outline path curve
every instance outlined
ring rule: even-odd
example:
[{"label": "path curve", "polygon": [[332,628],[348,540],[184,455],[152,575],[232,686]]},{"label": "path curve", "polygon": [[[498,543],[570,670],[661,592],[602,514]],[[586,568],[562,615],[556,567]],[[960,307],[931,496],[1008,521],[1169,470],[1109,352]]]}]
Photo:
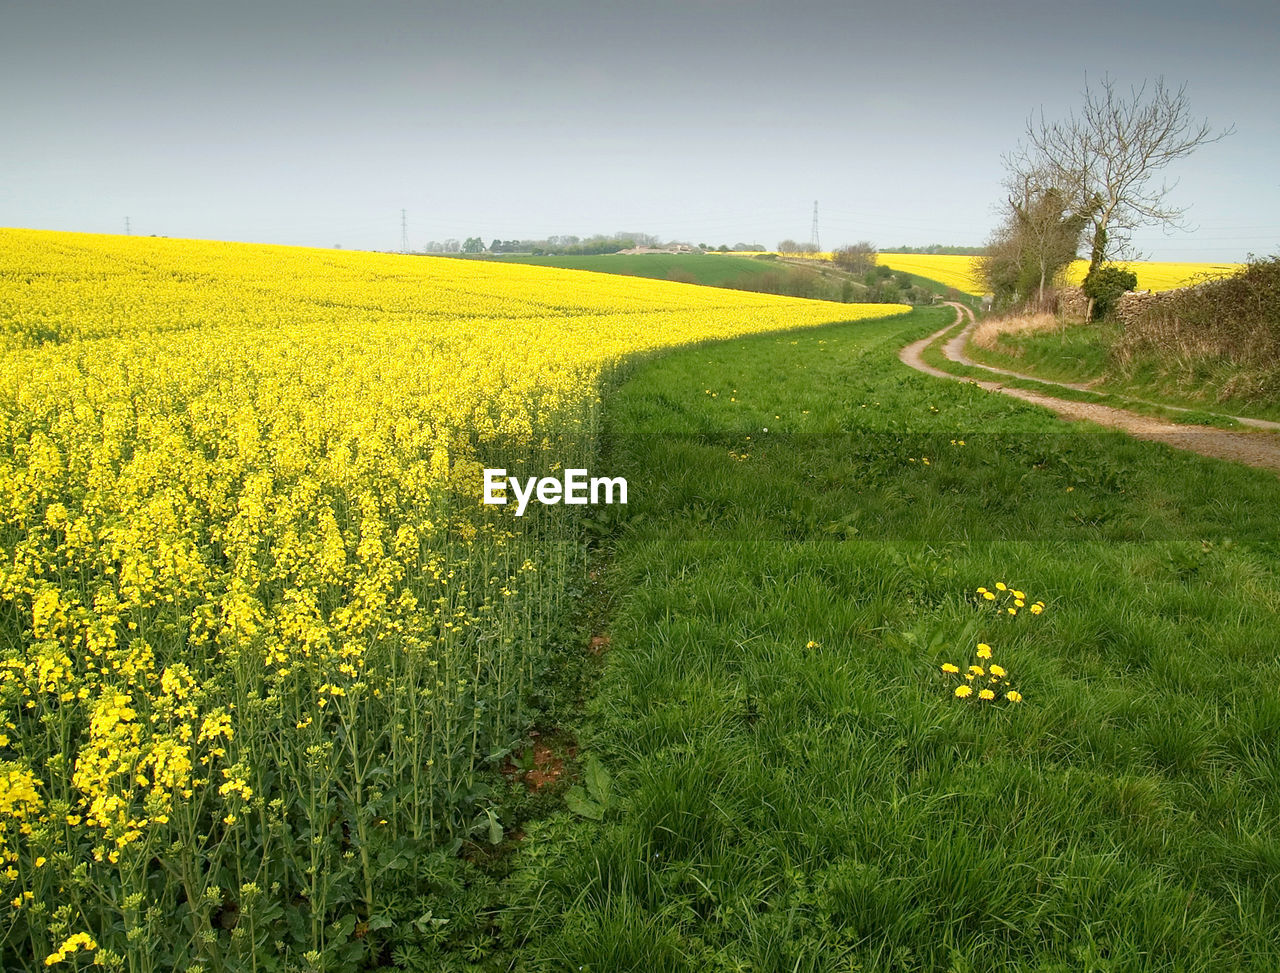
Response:
[{"label": "path curve", "polygon": [[952,362],[1015,378],[1025,378],[1045,384],[1061,384],[998,369],[969,360],[964,353],[965,342],[975,323],[972,311],[963,305],[947,302],[957,312],[957,319],[938,331],[899,350],[899,358],[908,366],[929,375],[975,384],[988,391],[997,392],[1049,409],[1068,421],[1087,420],[1106,427],[1121,430],[1133,436],[1219,459],[1234,461],[1280,473],[1280,438],[1271,431],[1280,430],[1280,423],[1237,417],[1239,422],[1256,428],[1247,431],[1227,430],[1205,426],[1177,424],[1106,405],[1068,400],[1008,386],[999,381],[970,379],[950,374],[926,363],[922,357],[923,350],[945,332],[967,317],[968,325],[942,346],[942,355]]}]

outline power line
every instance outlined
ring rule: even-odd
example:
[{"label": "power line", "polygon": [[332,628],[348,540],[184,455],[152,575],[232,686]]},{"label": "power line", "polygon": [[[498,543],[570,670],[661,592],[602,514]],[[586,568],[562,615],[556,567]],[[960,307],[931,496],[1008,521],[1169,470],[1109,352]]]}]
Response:
[{"label": "power line", "polygon": [[814,200],[810,243],[814,251],[816,252],[821,250],[819,240],[818,207],[818,201]]}]

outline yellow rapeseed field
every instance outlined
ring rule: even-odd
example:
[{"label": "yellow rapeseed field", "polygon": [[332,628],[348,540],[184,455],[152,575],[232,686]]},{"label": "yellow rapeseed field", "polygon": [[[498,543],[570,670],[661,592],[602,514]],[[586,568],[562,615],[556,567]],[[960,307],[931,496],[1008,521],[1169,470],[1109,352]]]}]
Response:
[{"label": "yellow rapeseed field", "polygon": [[905,307],[839,305],[626,277],[445,259],[206,242],[0,230],[0,903],[0,968],[36,970],[91,957],[108,969],[253,969],[264,950],[288,968],[340,968],[378,937],[390,893],[411,862],[471,835],[499,840],[503,830],[479,776],[527,729],[529,696],[558,650],[555,624],[581,544],[564,507],[515,520],[509,508],[480,505],[481,468],[499,465],[536,476],[592,459],[601,384],[623,358],[680,344],[901,312]]},{"label": "yellow rapeseed field", "polygon": [[[1120,262],[1120,266],[1133,272],[1138,277],[1137,290],[1165,291],[1193,285],[1204,280],[1231,276],[1245,265],[1237,263],[1172,262],[1149,261]],[[1088,269],[1088,261],[1076,260],[1067,268],[1066,278],[1070,283],[1081,284]]]},{"label": "yellow rapeseed field", "polygon": [[968,256],[919,254],[894,254],[879,253],[877,257],[877,263],[895,270],[914,274],[934,280],[967,294],[981,295],[986,289],[974,273],[973,258]]},{"label": "yellow rapeseed field", "polygon": [[[974,257],[958,255],[905,254],[880,253],[877,259],[879,263],[896,270],[920,275],[975,296],[983,294],[985,287],[975,272]],[[1228,276],[1241,268],[1242,264],[1182,263],[1147,261],[1130,261],[1119,264],[1137,274],[1139,290],[1163,291],[1191,285],[1207,278]],[[1076,260],[1067,268],[1066,279],[1071,283],[1080,284],[1088,267],[1088,261]]]}]

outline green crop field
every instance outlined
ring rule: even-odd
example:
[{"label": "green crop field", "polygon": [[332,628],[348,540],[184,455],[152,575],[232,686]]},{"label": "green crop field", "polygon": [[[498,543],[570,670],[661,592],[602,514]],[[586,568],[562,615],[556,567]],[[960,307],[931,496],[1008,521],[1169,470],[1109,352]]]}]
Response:
[{"label": "green crop field", "polygon": [[700,254],[611,254],[584,256],[568,255],[533,256],[525,255],[507,255],[484,258],[506,262],[662,279],[674,279],[711,286],[725,286],[744,277],[753,277],[779,271],[778,261],[708,253]]}]

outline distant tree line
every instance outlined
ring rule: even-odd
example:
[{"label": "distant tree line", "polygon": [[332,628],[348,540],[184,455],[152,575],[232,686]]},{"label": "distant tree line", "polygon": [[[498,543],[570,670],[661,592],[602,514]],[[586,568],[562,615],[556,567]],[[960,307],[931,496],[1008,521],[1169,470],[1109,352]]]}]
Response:
[{"label": "distant tree line", "polygon": [[640,247],[658,247],[663,245],[655,235],[636,232],[620,232],[612,234],[597,234],[584,238],[573,235],[555,235],[541,239],[506,239],[494,238],[487,246],[479,235],[462,240],[452,239],[441,241],[432,240],[426,244],[424,252],[441,254],[460,253],[514,253],[540,255],[599,255]]},{"label": "distant tree line", "polygon": [[777,253],[813,253],[818,252],[818,248],[810,242],[799,242],[789,239],[784,239],[777,244]]},{"label": "distant tree line", "polygon": [[982,246],[972,246],[932,244],[923,246],[900,246],[888,249],[884,252],[906,254],[939,255],[955,255],[978,256],[985,253],[986,248]]},{"label": "distant tree line", "polygon": [[[460,240],[451,238],[442,241],[432,240],[426,244],[423,252],[437,254],[470,253],[552,255],[597,255],[614,253],[639,247],[664,248],[682,247],[705,252],[767,252],[765,245],[755,242],[722,243],[718,245],[671,240],[663,241],[656,235],[639,232],[618,232],[613,234],[597,234],[584,238],[574,235],[555,235],[540,239],[505,239],[495,238],[486,246],[482,238],[475,236]],[[806,252],[803,248],[790,252]]]}]

